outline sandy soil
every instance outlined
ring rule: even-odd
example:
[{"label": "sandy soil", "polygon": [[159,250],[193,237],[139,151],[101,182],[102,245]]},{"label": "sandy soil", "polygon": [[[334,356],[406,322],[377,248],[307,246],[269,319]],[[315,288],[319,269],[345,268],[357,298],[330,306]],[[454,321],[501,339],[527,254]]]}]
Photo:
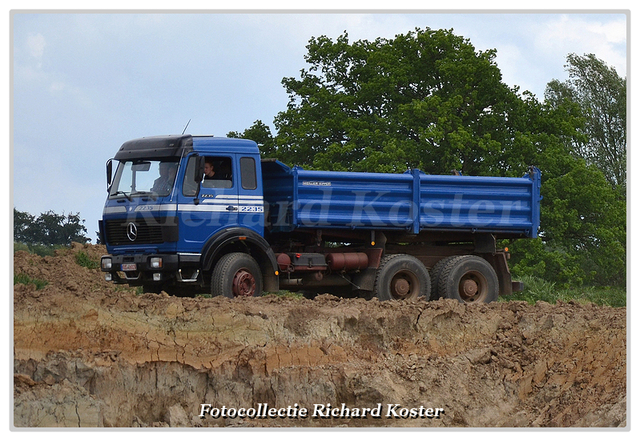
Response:
[{"label": "sandy soil", "polygon": [[59,251],[55,257],[40,257],[21,252],[15,254],[13,271],[49,282],[44,288],[21,284],[14,285],[14,427],[383,427],[626,427],[627,419],[626,309],[571,303],[529,305],[521,301],[467,306],[453,301],[387,302],[341,299],[328,294],[309,300],[270,295],[256,299],[183,298],[152,294],[136,295],[133,290],[105,282],[99,270],[86,269],[75,262],[76,253],[83,251],[97,260],[105,252],[104,247],[74,244],[71,249]]}]

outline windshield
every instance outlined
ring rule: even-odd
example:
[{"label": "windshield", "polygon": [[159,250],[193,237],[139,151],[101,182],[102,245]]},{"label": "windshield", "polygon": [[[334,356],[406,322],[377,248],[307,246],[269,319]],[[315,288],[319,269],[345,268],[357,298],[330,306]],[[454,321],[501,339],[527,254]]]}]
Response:
[{"label": "windshield", "polygon": [[118,166],[113,184],[110,190],[110,196],[116,196],[123,195],[129,198],[142,195],[166,196],[170,194],[173,187],[178,166],[178,161],[140,160],[120,162]]}]

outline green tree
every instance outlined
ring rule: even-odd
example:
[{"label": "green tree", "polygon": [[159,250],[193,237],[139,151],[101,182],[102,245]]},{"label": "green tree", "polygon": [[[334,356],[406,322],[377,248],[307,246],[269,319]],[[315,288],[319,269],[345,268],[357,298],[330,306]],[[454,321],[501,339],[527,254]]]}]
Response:
[{"label": "green tree", "polygon": [[626,78],[621,78],[614,69],[592,54],[581,56],[569,53],[565,67],[569,74],[569,80],[562,82],[555,80],[548,83],[544,98],[555,107],[560,106],[567,102],[573,102],[579,106],[585,121],[580,136],[573,140],[575,153],[586,160],[588,164],[594,164],[602,171],[609,182],[624,198],[626,191],[626,145],[627,141],[626,124]]},{"label": "green tree", "polygon": [[91,240],[85,236],[87,231],[78,213],[62,214],[58,214],[52,211],[48,211],[40,214],[37,218],[29,213],[19,211],[14,208],[14,240],[21,243],[39,245],[69,245],[73,242],[85,243]]},{"label": "green tree", "polygon": [[446,30],[417,29],[413,32],[390,39],[363,40],[350,43],[346,32],[334,41],[324,36],[310,39],[306,59],[311,67],[302,71],[300,79],[284,78],[283,83],[290,97],[288,107],[275,118],[277,148],[289,162],[309,167],[372,171],[403,171],[412,166],[430,173],[448,173],[455,169],[468,174],[484,174],[504,172],[504,145],[512,139],[511,115],[521,104],[517,94],[501,81],[501,73],[495,62],[495,50],[476,51],[469,41]]},{"label": "green tree", "polygon": [[582,158],[569,158],[570,167],[565,172],[547,176],[542,185],[541,222],[540,238],[536,240],[519,240],[510,244],[512,255],[511,267],[515,274],[536,276],[563,286],[598,285],[611,285],[624,286],[626,281],[626,211],[624,203],[599,169],[593,165],[587,165]]},{"label": "green tree", "polygon": [[[567,59],[571,79],[563,84],[554,79],[548,84],[539,117],[530,119],[545,148],[536,155],[536,162],[543,171],[542,231],[540,241],[519,241],[512,245],[514,259],[512,267],[515,273],[533,274],[563,285],[613,285],[624,286],[626,282],[626,206],[625,202],[626,174],[626,82],[593,55],[582,57],[571,54]],[[574,128],[570,130],[561,130],[562,126]]]},{"label": "green tree", "polygon": [[29,243],[31,241],[33,234],[33,226],[35,221],[35,217],[27,212],[23,212],[19,211],[14,208],[14,241],[25,243]]}]

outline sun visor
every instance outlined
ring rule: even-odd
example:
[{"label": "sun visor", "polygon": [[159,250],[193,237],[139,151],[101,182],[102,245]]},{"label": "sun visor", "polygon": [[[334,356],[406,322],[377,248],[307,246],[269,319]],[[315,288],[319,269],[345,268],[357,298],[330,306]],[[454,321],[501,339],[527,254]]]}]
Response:
[{"label": "sun visor", "polygon": [[114,159],[122,161],[136,159],[158,159],[174,157],[179,158],[185,153],[193,150],[193,139],[191,135],[177,135],[173,136],[163,136],[147,137],[131,140],[124,143],[115,155]]}]

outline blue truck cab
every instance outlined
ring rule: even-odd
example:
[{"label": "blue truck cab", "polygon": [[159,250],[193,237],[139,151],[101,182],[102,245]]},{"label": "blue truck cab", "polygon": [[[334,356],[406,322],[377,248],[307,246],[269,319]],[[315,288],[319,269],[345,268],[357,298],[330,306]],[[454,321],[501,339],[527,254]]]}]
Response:
[{"label": "blue truck cab", "polygon": [[[169,292],[177,287],[200,286],[208,284],[203,277],[211,268],[221,253],[238,252],[250,252],[258,257],[263,271],[269,286],[275,284],[276,259],[264,237],[264,210],[259,150],[255,141],[187,135],[143,138],[125,142],[112,160],[107,163],[108,195],[99,227],[101,236],[109,254],[102,259],[102,269],[106,271],[108,280],[143,287],[149,291],[164,289]],[[205,174],[211,168],[211,177]]]},{"label": "blue truck cab", "polygon": [[452,298],[464,302],[488,302],[522,288],[522,284],[512,281],[508,266],[509,250],[497,248],[497,239],[536,238],[540,224],[540,170],[531,166],[522,178],[445,175],[428,175],[415,168],[399,174],[320,171],[288,166],[277,160],[261,159],[257,144],[249,140],[186,135],[139,138],[124,143],[107,165],[107,198],[98,230],[108,253],[100,261],[106,280],[142,287],[144,291],[177,294],[202,292],[230,297],[255,296],[284,289],[314,294],[321,292],[368,298],[406,300]]}]

